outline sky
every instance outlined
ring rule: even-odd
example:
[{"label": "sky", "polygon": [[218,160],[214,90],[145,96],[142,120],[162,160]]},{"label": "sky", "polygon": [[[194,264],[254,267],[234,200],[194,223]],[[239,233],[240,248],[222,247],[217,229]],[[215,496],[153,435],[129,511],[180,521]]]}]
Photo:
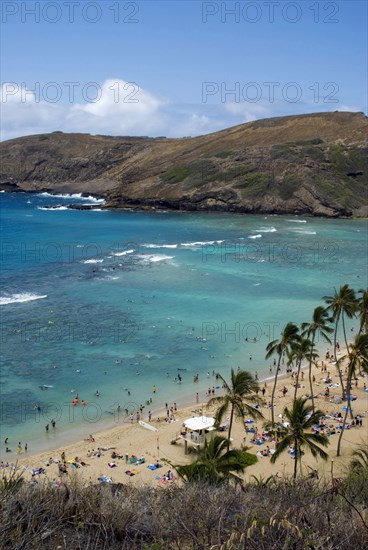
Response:
[{"label": "sky", "polygon": [[1,140],[22,136],[57,131],[99,134],[179,137],[201,135],[260,118],[325,111],[367,111],[367,1],[343,1],[212,1],[190,0],[143,1],[107,0],[43,0],[37,1],[1,0],[1,9]]}]

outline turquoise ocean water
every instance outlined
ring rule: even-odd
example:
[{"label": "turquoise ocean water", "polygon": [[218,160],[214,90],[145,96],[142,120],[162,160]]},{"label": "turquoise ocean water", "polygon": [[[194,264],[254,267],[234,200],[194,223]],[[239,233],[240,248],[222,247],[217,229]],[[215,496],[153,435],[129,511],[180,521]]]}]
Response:
[{"label": "turquoise ocean water", "polygon": [[[44,209],[48,205],[85,204],[92,200],[46,195],[1,193],[1,282],[0,303],[1,325],[1,454],[4,459],[4,438],[9,437],[9,445],[14,451],[18,441],[27,442],[31,451],[46,449],[63,442],[84,437],[104,427],[124,422],[124,414],[115,413],[118,406],[131,412],[142,404],[155,414],[167,403],[180,405],[194,402],[196,391],[203,402],[208,387],[217,386],[212,371],[228,375],[230,367],[243,367],[267,378],[271,362],[264,359],[266,343],[278,336],[285,323],[307,321],[323,296],[333,292],[333,287],[347,282],[357,290],[367,285],[367,220],[334,220],[285,216],[258,216],[225,214],[118,212],[97,210]],[[76,394],[88,403],[86,407],[70,405]],[[54,417],[57,427],[46,433],[44,427]],[[199,373],[199,383],[193,383],[193,376]],[[327,344],[322,342],[321,350],[328,349]],[[153,384],[157,386],[157,394],[152,393]]]}]

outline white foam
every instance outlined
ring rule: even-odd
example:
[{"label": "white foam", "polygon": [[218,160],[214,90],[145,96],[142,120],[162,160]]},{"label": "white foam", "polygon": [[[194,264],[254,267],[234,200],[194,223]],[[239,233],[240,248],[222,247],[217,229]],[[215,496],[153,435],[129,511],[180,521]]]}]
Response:
[{"label": "white foam", "polygon": [[247,238],[252,239],[260,238],[263,236],[259,234],[256,235],[252,235]]},{"label": "white foam", "polygon": [[37,209],[40,210],[53,211],[68,210],[68,207],[64,206],[52,207],[42,207],[38,206]]},{"label": "white foam", "polygon": [[261,227],[260,229],[254,230],[252,231],[258,233],[262,233],[277,232],[277,229],[274,227]]},{"label": "white foam", "polygon": [[5,305],[15,303],[20,303],[37,300],[40,299],[47,298],[47,295],[38,295],[30,293],[25,292],[23,293],[16,293],[9,296],[4,296],[0,297],[0,305]]},{"label": "white foam", "polygon": [[293,233],[309,235],[314,235],[318,234],[314,231],[302,230],[294,229],[296,230],[292,230]]},{"label": "white foam", "polygon": [[173,249],[177,248],[178,245],[176,244],[166,244],[162,245],[154,244],[150,244],[146,243],[146,244],[141,245],[146,248],[151,248],[155,249],[164,248]]},{"label": "white foam", "polygon": [[211,241],[204,241],[185,243],[181,243],[181,246],[188,247],[203,246],[209,244],[209,245],[218,244],[219,244],[225,241],[223,240],[215,240]]},{"label": "white foam", "polygon": [[132,249],[130,250],[124,251],[122,252],[114,253],[113,256],[123,256],[125,255],[134,253],[134,250]]},{"label": "white foam", "polygon": [[82,196],[82,193],[71,194],[65,193],[67,194],[54,194],[46,192],[45,192],[37,194],[40,196],[43,196],[59,198],[68,198],[93,201],[91,202],[101,204],[105,203],[105,199],[98,199],[91,195],[87,196]]},{"label": "white foam", "polygon": [[93,264],[102,263],[103,261],[103,259],[87,259],[89,260],[84,260],[83,263],[86,264]]},{"label": "white foam", "polygon": [[307,223],[307,220],[301,220],[297,219],[295,220],[287,220],[287,222],[292,223]]},{"label": "white foam", "polygon": [[146,254],[137,255],[137,257],[143,260],[143,262],[148,263],[155,263],[163,261],[168,261],[174,259],[174,258],[175,257],[171,256],[156,254],[150,254],[152,255]]},{"label": "white foam", "polygon": [[104,204],[106,202],[105,199],[99,199],[92,196],[88,196],[86,197],[80,197],[82,201],[83,200],[88,200],[95,204]]}]

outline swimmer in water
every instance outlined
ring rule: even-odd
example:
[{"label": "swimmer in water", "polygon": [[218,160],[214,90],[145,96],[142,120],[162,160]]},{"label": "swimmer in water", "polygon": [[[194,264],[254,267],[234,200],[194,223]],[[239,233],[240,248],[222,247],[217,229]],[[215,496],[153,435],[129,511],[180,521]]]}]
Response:
[{"label": "swimmer in water", "polygon": [[99,397],[100,396],[100,392],[97,390],[96,389],[95,396]]}]

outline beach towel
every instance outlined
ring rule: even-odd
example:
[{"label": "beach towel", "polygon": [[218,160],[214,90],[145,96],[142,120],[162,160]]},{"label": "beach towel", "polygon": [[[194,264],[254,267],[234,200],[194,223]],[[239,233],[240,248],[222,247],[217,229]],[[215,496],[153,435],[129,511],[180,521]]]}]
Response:
[{"label": "beach towel", "polygon": [[105,483],[112,483],[112,479],[107,477],[106,475],[103,475],[96,479],[99,481]]},{"label": "beach towel", "polygon": [[33,478],[35,476],[37,475],[44,474],[46,473],[46,470],[43,468],[35,468],[37,469],[32,469],[30,470]]},{"label": "beach towel", "polygon": [[52,481],[49,483],[50,487],[60,487],[64,485],[61,481]]},{"label": "beach towel", "polygon": [[162,465],[160,464],[151,464],[147,466],[150,470],[155,470],[162,467]]}]

